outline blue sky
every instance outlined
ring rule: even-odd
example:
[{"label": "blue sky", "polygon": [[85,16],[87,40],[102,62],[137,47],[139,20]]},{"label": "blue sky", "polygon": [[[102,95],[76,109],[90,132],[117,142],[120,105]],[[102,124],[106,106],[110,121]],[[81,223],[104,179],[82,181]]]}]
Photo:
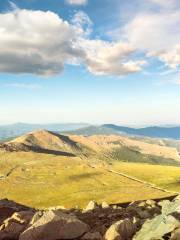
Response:
[{"label": "blue sky", "polygon": [[37,123],[54,122],[86,122],[95,124],[112,123],[137,126],[148,125],[173,124],[180,125],[180,119],[179,109],[180,101],[180,5],[178,0],[134,0],[130,1],[120,0],[29,0],[21,0],[7,1],[0,1],[0,124],[6,124],[16,122],[33,122]]}]

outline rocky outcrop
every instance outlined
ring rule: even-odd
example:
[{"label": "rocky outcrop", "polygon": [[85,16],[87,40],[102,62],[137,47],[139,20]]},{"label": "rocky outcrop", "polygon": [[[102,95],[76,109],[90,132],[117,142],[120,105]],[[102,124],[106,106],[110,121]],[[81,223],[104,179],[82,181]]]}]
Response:
[{"label": "rocky outcrop", "polygon": [[34,212],[30,210],[26,210],[28,211],[17,212],[15,213],[9,218],[4,221],[0,228],[0,240],[13,239],[19,239],[20,234],[25,230],[28,225],[34,214]]},{"label": "rocky outcrop", "polygon": [[89,229],[88,225],[84,223],[71,214],[66,214],[59,211],[48,211],[43,213],[42,217],[35,221],[33,225],[26,229],[20,236],[19,240],[46,240],[67,239],[75,239],[82,236],[85,232],[86,233]]},{"label": "rocky outcrop", "polygon": [[29,210],[34,211],[34,210],[30,208],[25,206],[6,199],[2,199],[1,201],[0,199],[0,226],[4,220],[10,217],[16,212],[25,211]]},{"label": "rocky outcrop", "polygon": [[167,235],[174,231],[176,228],[180,228],[180,200],[178,199],[174,199],[174,201],[170,202],[169,200],[165,200],[159,203],[159,204],[162,208],[161,212],[162,213],[150,220],[147,220],[143,225],[141,229],[136,235],[133,239],[136,240],[142,240],[147,239],[145,240],[157,239],[161,239],[162,237]]},{"label": "rocky outcrop", "polygon": [[104,238],[106,240],[113,240],[122,239],[127,240],[134,235],[134,234],[136,230],[136,226],[132,221],[128,219],[124,219],[117,222],[112,225],[111,226],[107,231]]},{"label": "rocky outcrop", "polygon": [[180,196],[171,199],[159,200],[154,200],[140,201],[131,203],[112,205],[108,205],[107,203],[97,204],[95,201],[91,201],[84,210],[78,209],[67,209],[60,207],[53,207],[49,209],[38,211],[15,203],[11,201],[5,200],[0,201],[0,210],[5,208],[10,210],[6,212],[0,211],[0,215],[3,220],[0,224],[0,240],[61,240],[65,239],[88,240],[157,240],[180,240]]}]

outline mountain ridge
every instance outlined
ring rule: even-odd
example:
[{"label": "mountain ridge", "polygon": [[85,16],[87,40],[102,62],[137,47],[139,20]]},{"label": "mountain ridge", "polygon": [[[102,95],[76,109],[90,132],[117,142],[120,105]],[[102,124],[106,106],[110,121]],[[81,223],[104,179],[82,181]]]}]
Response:
[{"label": "mountain ridge", "polygon": [[129,127],[113,124],[92,125],[87,123],[63,123],[41,124],[15,123],[17,124],[4,125],[0,125],[0,140],[3,141],[14,138],[23,134],[41,129],[45,129],[49,131],[66,133],[70,133],[80,135],[112,135],[110,134],[116,135],[120,135],[124,134],[127,135],[131,135],[143,137],[159,138],[180,140],[180,126],[168,126],[164,127],[158,126],[154,126],[138,128]]},{"label": "mountain ridge", "polygon": [[86,158],[90,159],[94,158],[99,160],[108,161],[112,161],[117,160],[124,161],[147,162],[157,164],[159,163],[164,164],[180,164],[180,158],[178,150],[174,147],[173,147],[140,141],[138,139],[134,139],[127,136],[113,135],[94,135],[90,136],[76,135],[63,135],[58,133],[45,130],[39,130],[21,136],[15,139],[0,144],[0,149],[3,150],[13,152],[31,152],[51,154],[57,155],[68,156],[77,156],[82,158]]},{"label": "mountain ridge", "polygon": [[72,131],[67,131],[67,133],[70,133],[82,135],[89,135],[87,136],[99,134],[103,135],[112,135],[110,134],[118,135],[122,135],[122,134],[134,136],[145,137],[157,138],[170,139],[180,140],[180,128],[179,126],[175,127],[161,127],[157,126],[138,128],[134,128],[116,125],[114,124],[102,124],[104,125],[97,126],[93,126],[93,125],[82,128]]},{"label": "mountain ridge", "polygon": [[21,123],[16,123],[14,124],[4,125],[0,125],[0,140],[2,140],[6,141],[7,139],[11,139],[27,133],[29,132],[36,131],[40,129],[45,129],[51,131],[66,131],[75,130],[80,128],[89,126],[89,124],[87,123],[59,123],[39,124]]}]

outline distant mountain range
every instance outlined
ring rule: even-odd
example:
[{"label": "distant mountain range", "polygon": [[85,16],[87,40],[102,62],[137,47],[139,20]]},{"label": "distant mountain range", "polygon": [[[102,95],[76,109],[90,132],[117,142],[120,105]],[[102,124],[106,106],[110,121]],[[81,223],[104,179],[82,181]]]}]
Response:
[{"label": "distant mountain range", "polygon": [[54,124],[34,124],[20,123],[16,123],[16,124],[0,126],[0,141],[5,140],[13,138],[29,132],[38,130],[43,129],[50,131],[79,135],[85,135],[89,136],[94,135],[129,135],[145,137],[158,138],[167,138],[171,139],[180,140],[180,126],[174,127],[161,127],[157,126],[140,128],[135,128],[120,126],[112,124],[106,124],[98,126],[91,125],[86,123],[70,123],[64,124],[66,123]]},{"label": "distant mountain range", "polygon": [[64,131],[77,130],[75,129],[83,128],[89,126],[89,124],[83,123],[64,123],[46,124],[36,124],[20,123],[16,123],[14,124],[8,125],[4,125],[0,126],[0,140],[5,140],[13,138],[29,132],[38,130],[43,129],[45,129],[49,131],[60,131],[58,132]]},{"label": "distant mountain range", "polygon": [[123,134],[127,135],[140,136],[144,136],[154,138],[169,138],[179,140],[180,138],[180,127],[157,127],[159,126],[140,128],[133,128],[115,125],[113,124],[103,124],[105,125],[97,126],[90,126],[73,131],[69,132],[72,134],[87,135],[87,136],[92,135],[112,135],[110,134],[117,135],[123,135]]}]

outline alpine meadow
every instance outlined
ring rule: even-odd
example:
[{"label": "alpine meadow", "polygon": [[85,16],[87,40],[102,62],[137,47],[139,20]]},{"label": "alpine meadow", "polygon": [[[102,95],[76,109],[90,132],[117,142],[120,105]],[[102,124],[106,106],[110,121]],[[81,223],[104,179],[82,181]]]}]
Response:
[{"label": "alpine meadow", "polygon": [[174,0],[42,0],[2,0],[0,4],[0,240],[180,240],[180,116],[179,112],[180,98],[180,0]]}]

